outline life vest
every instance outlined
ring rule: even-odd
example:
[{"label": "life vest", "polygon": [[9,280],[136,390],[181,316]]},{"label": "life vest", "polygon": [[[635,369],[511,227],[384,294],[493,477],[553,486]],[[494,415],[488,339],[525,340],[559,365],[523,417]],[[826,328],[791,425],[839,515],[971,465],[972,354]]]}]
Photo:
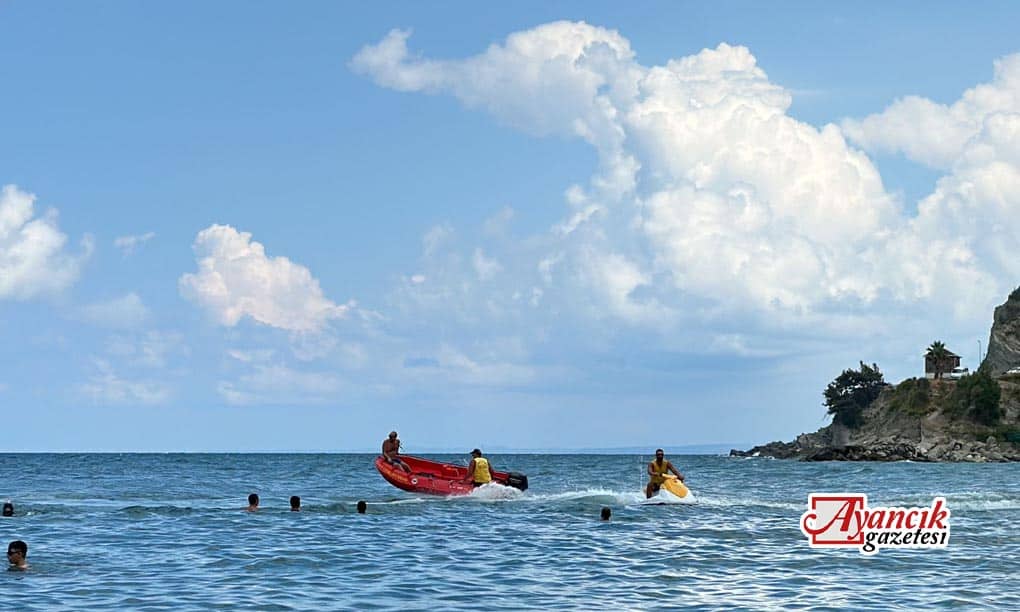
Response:
[{"label": "life vest", "polygon": [[477,457],[474,460],[474,466],[473,481],[480,484],[489,483],[492,479],[488,462],[485,458]]},{"label": "life vest", "polygon": [[665,480],[665,476],[668,472],[669,462],[664,459],[661,465],[657,462],[653,460],[651,464],[655,473],[650,477],[652,484],[662,484]]}]

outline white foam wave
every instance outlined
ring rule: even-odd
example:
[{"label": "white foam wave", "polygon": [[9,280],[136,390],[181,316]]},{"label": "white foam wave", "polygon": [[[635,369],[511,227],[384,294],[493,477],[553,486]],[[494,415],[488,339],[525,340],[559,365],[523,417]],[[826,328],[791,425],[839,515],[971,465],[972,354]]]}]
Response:
[{"label": "white foam wave", "polygon": [[943,495],[947,500],[947,504],[951,511],[960,510],[994,511],[1005,510],[1020,510],[1020,497],[1008,494],[983,491],[968,491],[959,493],[945,492],[936,492],[926,495],[889,499],[881,498],[876,495],[869,497],[869,504],[876,506],[895,506],[899,507],[924,506],[929,505],[934,497]]},{"label": "white foam wave", "polygon": [[700,504],[715,507],[726,508],[736,506],[762,507],[789,510],[794,510],[802,513],[806,507],[806,499],[802,502],[797,503],[766,500],[751,498],[723,496],[716,496],[705,496],[697,498]]},{"label": "white foam wave", "polygon": [[[985,492],[966,492],[955,494],[945,494],[950,510],[976,510],[981,511],[1020,510],[1020,498]],[[759,507],[802,512],[806,509],[807,500],[784,501],[759,499],[748,497],[717,495],[709,495],[696,498],[699,504],[713,507],[726,508],[737,506]],[[932,498],[940,494],[934,493],[929,496],[915,497],[899,499],[886,499],[876,496],[869,496],[869,504],[873,506],[894,506],[901,507],[926,506],[931,503]]]},{"label": "white foam wave", "polygon": [[699,498],[690,492],[685,498],[677,497],[664,490],[657,496],[647,500],[643,491],[616,491],[611,489],[597,488],[592,488],[581,490],[555,493],[532,495],[522,498],[523,501],[550,503],[577,502],[583,502],[607,504],[628,506],[646,504],[690,504],[697,503]]},{"label": "white foam wave", "polygon": [[491,482],[476,488],[465,497],[469,499],[475,499],[485,501],[502,501],[519,499],[523,496],[523,492],[516,488],[507,486],[495,482]]},{"label": "white foam wave", "polygon": [[387,501],[374,502],[370,502],[369,505],[398,505],[416,503],[423,503],[429,500],[423,497],[413,497],[411,498],[399,499]]},{"label": "white foam wave", "polygon": [[1020,509],[1020,500],[1008,500],[1010,499],[996,500],[966,501],[963,502],[955,501],[950,498],[947,502],[951,510],[1005,510],[1016,510]]},{"label": "white foam wave", "polygon": [[687,505],[698,503],[698,499],[693,492],[689,492],[685,497],[678,497],[664,488],[651,498],[642,500],[638,503],[645,504]]},{"label": "white foam wave", "polygon": [[945,493],[950,510],[990,510],[1015,510],[1020,509],[1020,497],[999,493],[979,492]]},{"label": "white foam wave", "polygon": [[609,489],[599,488],[592,488],[582,490],[543,494],[529,495],[523,500],[538,502],[584,502],[624,505],[637,503],[644,498],[643,493],[631,492],[620,492]]},{"label": "white foam wave", "polygon": [[601,488],[591,488],[589,489],[535,495],[529,498],[538,501],[567,501],[582,500],[592,498],[617,497],[622,494],[612,490]]}]

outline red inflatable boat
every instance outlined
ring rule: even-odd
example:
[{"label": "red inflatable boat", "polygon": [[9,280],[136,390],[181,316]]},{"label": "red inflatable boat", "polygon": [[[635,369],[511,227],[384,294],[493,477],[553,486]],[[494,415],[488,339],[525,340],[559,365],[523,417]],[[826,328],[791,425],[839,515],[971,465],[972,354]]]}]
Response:
[{"label": "red inflatable boat", "polygon": [[[437,462],[413,456],[400,455],[400,459],[411,468],[411,472],[407,472],[400,466],[389,463],[382,455],[375,460],[375,467],[390,484],[406,491],[439,495],[466,495],[474,489],[472,482],[466,481],[468,474],[466,466]],[[492,474],[495,482],[516,488],[522,491],[527,489],[528,483],[526,475],[515,472],[501,472],[493,471]]]}]

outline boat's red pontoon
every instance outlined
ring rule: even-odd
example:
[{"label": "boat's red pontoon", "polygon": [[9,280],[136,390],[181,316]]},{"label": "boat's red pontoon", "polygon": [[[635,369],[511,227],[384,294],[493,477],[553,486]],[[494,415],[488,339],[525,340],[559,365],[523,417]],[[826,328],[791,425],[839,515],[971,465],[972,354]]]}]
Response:
[{"label": "boat's red pontoon", "polygon": [[[412,469],[409,473],[400,466],[390,463],[382,456],[376,457],[375,467],[389,483],[405,491],[441,495],[466,495],[474,489],[473,484],[466,480],[468,476],[467,467],[448,463],[442,463],[408,455],[400,455],[400,459]],[[502,472],[492,471],[494,481],[500,484],[513,487],[522,491],[527,489],[528,483],[526,475],[515,472]]]}]

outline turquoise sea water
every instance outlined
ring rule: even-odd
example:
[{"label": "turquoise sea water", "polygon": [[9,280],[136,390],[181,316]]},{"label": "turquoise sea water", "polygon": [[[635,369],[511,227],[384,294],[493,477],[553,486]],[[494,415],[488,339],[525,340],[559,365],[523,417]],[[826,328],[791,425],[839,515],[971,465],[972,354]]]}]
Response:
[{"label": "turquoise sea water", "polygon": [[[1020,465],[813,463],[705,456],[673,456],[698,500],[694,505],[642,505],[644,455],[492,455],[495,467],[526,472],[532,487],[525,493],[451,499],[418,497],[392,488],[374,471],[371,455],[301,454],[34,454],[0,456],[0,497],[13,500],[18,515],[0,519],[0,539],[28,541],[30,572],[0,572],[0,594],[7,606],[27,610],[87,609],[180,610],[480,609],[484,610],[693,608],[698,609],[1020,609]],[[885,550],[869,558],[852,549],[812,550],[798,527],[809,492],[867,492],[871,505],[928,505],[934,495],[946,495],[952,513],[950,546],[944,550]],[[263,508],[257,513],[242,512],[249,492],[259,493]],[[301,495],[305,511],[289,512],[289,496]],[[602,506],[612,507],[612,521],[599,521]],[[357,515],[354,504],[368,500],[368,514]],[[437,459],[467,462],[465,457],[436,455]]]}]

